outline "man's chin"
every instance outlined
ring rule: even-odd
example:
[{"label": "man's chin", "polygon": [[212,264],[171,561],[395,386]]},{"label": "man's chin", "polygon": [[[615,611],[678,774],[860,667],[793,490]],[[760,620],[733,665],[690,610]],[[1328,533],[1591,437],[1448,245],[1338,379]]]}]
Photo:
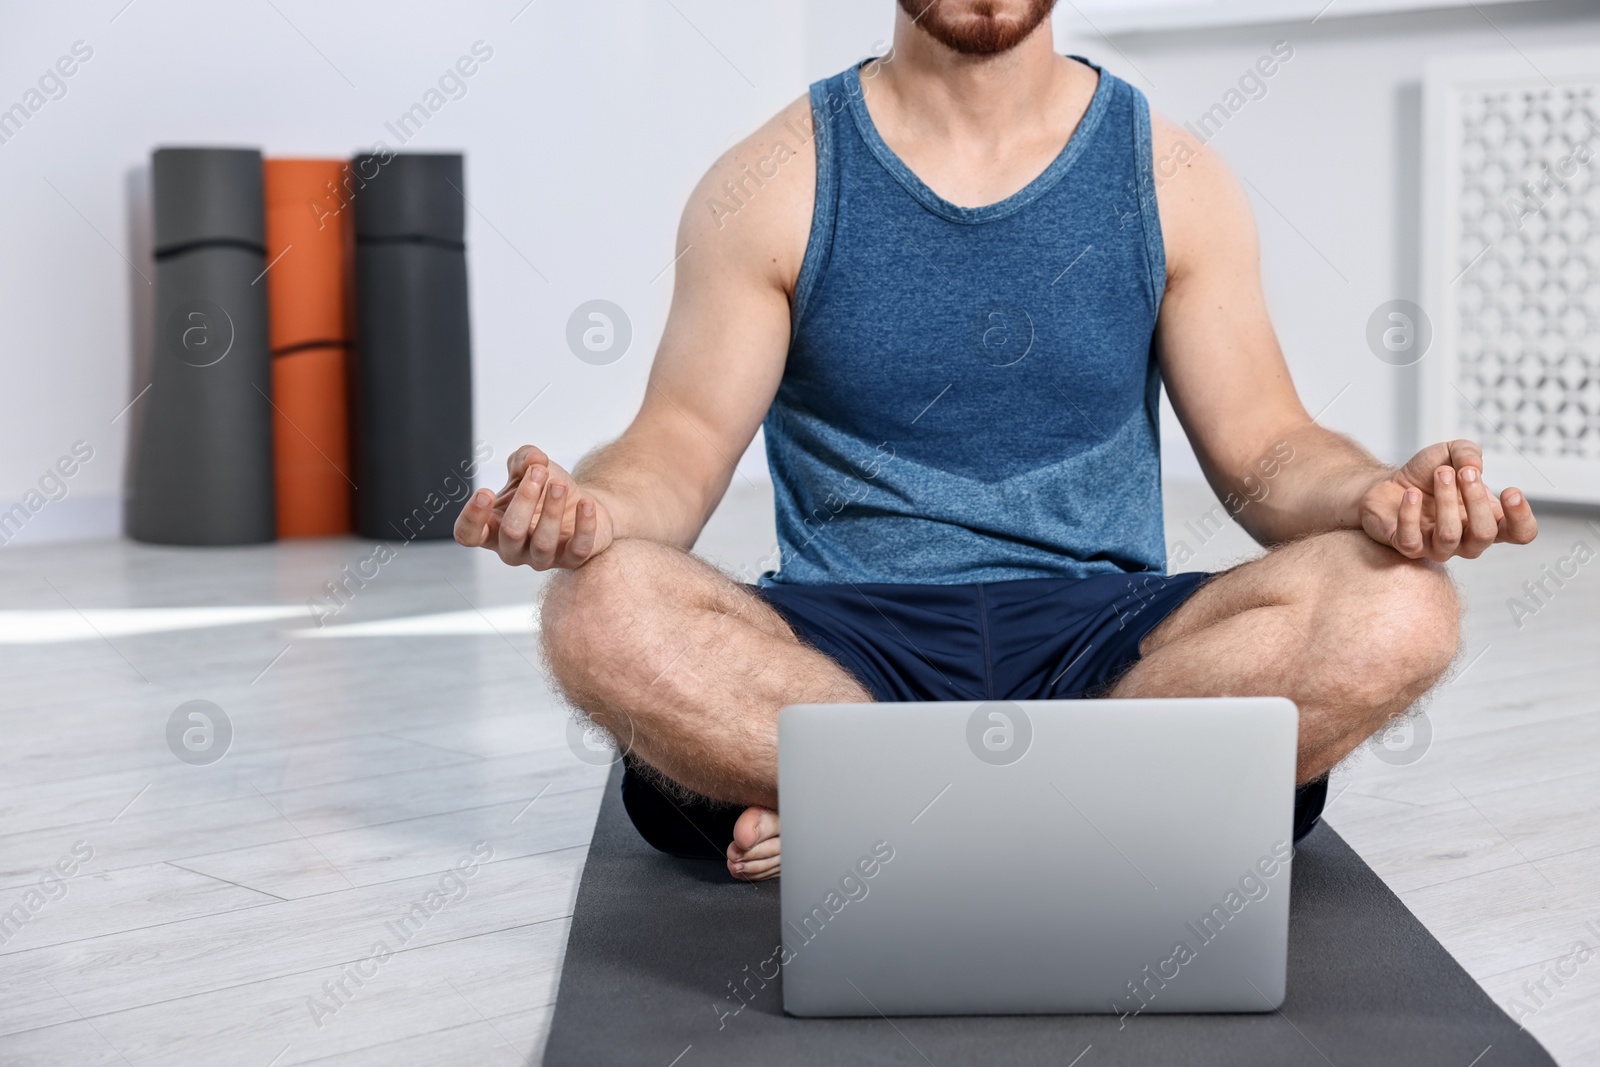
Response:
[{"label": "man's chin", "polygon": [[899,0],[899,4],[918,28],[957,53],[972,56],[995,56],[1011,50],[1028,38],[1050,15],[1057,0],[1027,0],[1021,10],[1014,13],[1004,9],[1012,6],[998,3],[994,0],[979,0],[967,10],[955,12],[960,0]]}]

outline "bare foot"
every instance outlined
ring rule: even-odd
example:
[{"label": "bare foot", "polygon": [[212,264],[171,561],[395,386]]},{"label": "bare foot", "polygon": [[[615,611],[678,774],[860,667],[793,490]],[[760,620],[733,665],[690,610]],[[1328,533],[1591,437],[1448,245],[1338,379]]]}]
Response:
[{"label": "bare foot", "polygon": [[751,881],[764,880],[778,876],[780,868],[779,845],[779,821],[777,812],[763,807],[753,806],[746,809],[736,821],[733,841],[727,849],[727,867],[734,878]]}]

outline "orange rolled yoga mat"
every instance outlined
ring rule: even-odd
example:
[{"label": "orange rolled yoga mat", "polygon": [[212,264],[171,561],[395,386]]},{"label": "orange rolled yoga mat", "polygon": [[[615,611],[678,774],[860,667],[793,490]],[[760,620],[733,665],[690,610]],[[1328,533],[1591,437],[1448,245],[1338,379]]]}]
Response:
[{"label": "orange rolled yoga mat", "polygon": [[346,163],[336,159],[268,159],[264,165],[265,224],[270,347],[272,362],[275,474],[278,536],[285,538],[336,535],[352,531],[350,440],[347,368],[349,345],[348,293],[350,212],[338,209],[344,201],[329,189],[340,190]]}]

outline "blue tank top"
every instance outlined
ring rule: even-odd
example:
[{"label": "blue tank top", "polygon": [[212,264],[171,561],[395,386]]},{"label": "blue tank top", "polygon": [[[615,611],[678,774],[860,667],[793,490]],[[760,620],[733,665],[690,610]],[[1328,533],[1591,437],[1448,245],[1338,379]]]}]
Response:
[{"label": "blue tank top", "polygon": [[1156,205],[1147,104],[1140,91],[1095,66],[1100,79],[1086,112],[1059,156],[1025,188],[998,203],[976,208],[956,207],[926,186],[881,140],[863,100],[863,80],[855,67],[810,87],[818,167],[814,217],[792,304],[792,339],[783,376],[763,428],[775,493],[780,566],[762,582],[954,584],[1165,569],[1158,435],[1159,376],[1151,341],[1165,281],[1165,258]]}]

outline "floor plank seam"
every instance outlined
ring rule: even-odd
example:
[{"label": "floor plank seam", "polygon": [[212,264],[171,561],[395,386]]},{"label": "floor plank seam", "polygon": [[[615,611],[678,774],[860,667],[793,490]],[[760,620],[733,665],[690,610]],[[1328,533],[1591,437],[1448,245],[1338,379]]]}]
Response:
[{"label": "floor plank seam", "polygon": [[237,907],[191,915],[142,926],[103,932],[84,937],[54,942],[43,945],[30,946],[1,953],[0,958],[25,956],[29,953],[50,951],[74,945],[83,945],[107,938],[125,936],[220,916],[241,913],[275,906],[282,901],[262,901]]},{"label": "floor plank seam", "polygon": [[[281,903],[292,903],[387,886],[415,879],[422,879],[445,873],[454,868],[447,867],[431,869],[412,874],[339,888],[297,897],[283,898]],[[589,843],[584,843],[496,858],[479,866],[486,867],[505,862],[551,856],[577,849],[588,849]],[[116,873],[164,864],[174,864],[169,860],[157,860],[151,862],[93,872],[94,874]],[[243,846],[239,849],[178,858],[184,860],[190,860],[225,854],[229,851],[238,851],[260,846]],[[295,837],[265,844],[278,844],[300,840]],[[262,906],[277,906],[272,902],[263,902]]]}]

